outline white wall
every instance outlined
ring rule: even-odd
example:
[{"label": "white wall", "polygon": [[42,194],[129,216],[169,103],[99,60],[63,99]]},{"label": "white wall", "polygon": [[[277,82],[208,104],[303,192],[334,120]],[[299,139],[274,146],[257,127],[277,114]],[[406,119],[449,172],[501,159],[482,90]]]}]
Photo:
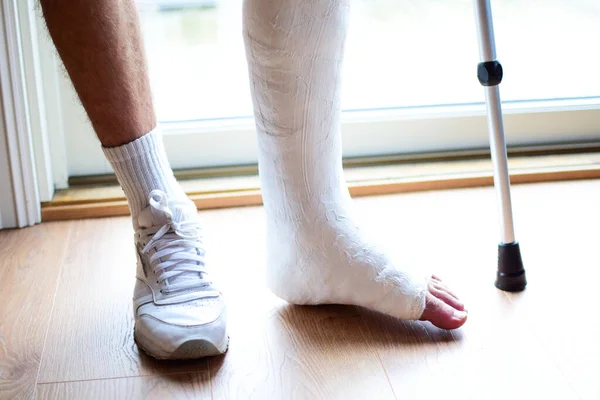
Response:
[{"label": "white wall", "polygon": [[34,158],[33,143],[29,113],[29,105],[25,80],[26,72],[23,66],[23,57],[19,29],[19,22],[17,12],[17,0],[5,0],[0,3],[0,111],[2,118],[0,125],[0,218],[1,228],[30,226],[40,221],[40,200]]},{"label": "white wall", "polygon": [[8,227],[13,227],[17,226],[17,216],[14,202],[12,181],[10,171],[6,132],[4,120],[2,103],[0,97],[0,229]]}]

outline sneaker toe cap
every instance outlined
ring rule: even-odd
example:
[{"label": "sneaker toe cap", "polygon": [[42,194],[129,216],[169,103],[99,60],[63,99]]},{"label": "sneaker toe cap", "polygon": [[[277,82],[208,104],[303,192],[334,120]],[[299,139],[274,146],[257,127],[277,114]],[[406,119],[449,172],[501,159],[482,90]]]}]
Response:
[{"label": "sneaker toe cap", "polygon": [[171,358],[168,356],[185,344],[194,341],[203,341],[212,344],[222,352],[227,340],[226,321],[226,311],[222,299],[213,300],[203,299],[192,302],[165,306],[142,306],[138,311],[136,321],[136,339],[143,344],[145,350],[160,358]]}]

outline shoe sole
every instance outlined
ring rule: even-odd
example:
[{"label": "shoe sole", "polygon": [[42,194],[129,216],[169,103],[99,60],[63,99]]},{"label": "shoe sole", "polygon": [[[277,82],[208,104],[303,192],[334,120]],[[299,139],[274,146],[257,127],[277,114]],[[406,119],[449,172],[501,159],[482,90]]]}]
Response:
[{"label": "shoe sole", "polygon": [[155,359],[164,360],[183,360],[196,359],[223,354],[227,352],[229,345],[229,336],[227,336],[223,344],[217,346],[209,341],[200,339],[190,340],[183,343],[174,351],[171,353],[158,354],[148,350],[139,340],[134,329],[134,340],[137,346],[147,354]]}]

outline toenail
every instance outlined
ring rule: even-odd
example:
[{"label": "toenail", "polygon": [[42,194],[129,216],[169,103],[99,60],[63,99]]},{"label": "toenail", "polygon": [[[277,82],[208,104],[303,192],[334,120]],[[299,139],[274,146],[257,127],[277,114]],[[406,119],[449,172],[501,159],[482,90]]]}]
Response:
[{"label": "toenail", "polygon": [[467,317],[467,312],[463,311],[455,310],[453,316],[456,319],[461,320]]}]

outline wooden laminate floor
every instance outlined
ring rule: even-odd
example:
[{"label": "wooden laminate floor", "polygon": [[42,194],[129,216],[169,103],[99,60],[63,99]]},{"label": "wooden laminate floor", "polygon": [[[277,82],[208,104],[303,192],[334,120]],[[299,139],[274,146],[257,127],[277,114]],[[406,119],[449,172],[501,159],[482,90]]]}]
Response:
[{"label": "wooden laminate floor", "polygon": [[495,196],[492,188],[444,191],[362,198],[356,202],[365,229],[375,235],[391,254],[406,263],[417,263],[443,277],[463,298],[469,309],[469,321],[462,329],[448,333],[422,322],[402,322],[358,307],[342,306],[298,307],[289,305],[269,293],[263,282],[265,251],[264,214],[260,207],[201,212],[207,234],[208,260],[228,302],[231,344],[227,355],[190,362],[158,362],[142,354],[133,343],[131,298],[136,264],[129,217],[45,223],[32,228],[0,232],[0,398],[81,399],[195,398],[240,399],[600,399],[600,267],[600,180],[558,183],[514,186],[515,223],[530,283],[525,293],[507,294],[493,288],[498,231]]}]

